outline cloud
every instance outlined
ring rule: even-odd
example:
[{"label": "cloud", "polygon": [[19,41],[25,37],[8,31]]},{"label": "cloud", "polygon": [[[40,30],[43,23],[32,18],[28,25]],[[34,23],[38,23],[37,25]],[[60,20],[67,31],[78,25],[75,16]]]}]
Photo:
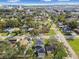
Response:
[{"label": "cloud", "polygon": [[8,2],[19,2],[21,0],[8,0]]},{"label": "cloud", "polygon": [[71,1],[69,0],[57,0],[60,1]]},{"label": "cloud", "polygon": [[48,2],[48,1],[52,1],[50,0],[42,0]]}]

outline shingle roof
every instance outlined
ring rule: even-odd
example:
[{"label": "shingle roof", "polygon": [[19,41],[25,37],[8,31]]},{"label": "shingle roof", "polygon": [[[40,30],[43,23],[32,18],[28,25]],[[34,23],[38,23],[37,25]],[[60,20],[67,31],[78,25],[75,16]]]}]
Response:
[{"label": "shingle roof", "polygon": [[37,51],[40,53],[45,53],[45,49],[43,48],[42,48]]}]

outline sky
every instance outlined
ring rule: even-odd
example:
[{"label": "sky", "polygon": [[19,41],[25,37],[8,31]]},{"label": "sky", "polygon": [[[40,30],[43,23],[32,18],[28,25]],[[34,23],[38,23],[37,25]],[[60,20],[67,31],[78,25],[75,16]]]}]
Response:
[{"label": "sky", "polygon": [[79,4],[79,0],[0,0],[0,4],[20,4],[31,5],[29,4],[33,5],[32,4],[38,5],[42,5],[42,4],[46,5],[59,4]]}]

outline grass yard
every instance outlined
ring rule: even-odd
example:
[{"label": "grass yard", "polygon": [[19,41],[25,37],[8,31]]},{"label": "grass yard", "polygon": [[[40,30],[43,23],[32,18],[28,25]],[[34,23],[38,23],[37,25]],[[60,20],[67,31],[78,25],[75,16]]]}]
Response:
[{"label": "grass yard", "polygon": [[11,33],[8,35],[12,36],[16,36],[16,33]]},{"label": "grass yard", "polygon": [[50,29],[49,33],[47,34],[50,35],[55,35],[56,34],[53,29]]},{"label": "grass yard", "polygon": [[71,46],[73,49],[77,54],[79,57],[79,38],[76,38],[76,39],[68,41]]},{"label": "grass yard", "polygon": [[0,33],[0,36],[7,36],[9,34],[7,33]]},{"label": "grass yard", "polygon": [[51,35],[55,35],[56,34],[53,29],[49,29],[51,30],[47,33],[44,34]]}]

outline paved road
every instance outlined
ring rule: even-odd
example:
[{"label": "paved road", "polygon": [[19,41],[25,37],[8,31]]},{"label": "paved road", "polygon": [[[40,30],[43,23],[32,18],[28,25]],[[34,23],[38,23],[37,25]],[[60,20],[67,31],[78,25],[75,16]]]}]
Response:
[{"label": "paved road", "polygon": [[71,55],[70,58],[66,58],[69,59],[79,59],[78,57],[69,44],[66,40],[66,39],[63,34],[59,31],[57,30],[58,28],[57,29],[55,24],[52,26],[55,28],[53,28],[57,35],[57,37],[59,40],[59,41],[64,43],[64,47],[65,45],[67,47],[69,52],[70,52]]}]

